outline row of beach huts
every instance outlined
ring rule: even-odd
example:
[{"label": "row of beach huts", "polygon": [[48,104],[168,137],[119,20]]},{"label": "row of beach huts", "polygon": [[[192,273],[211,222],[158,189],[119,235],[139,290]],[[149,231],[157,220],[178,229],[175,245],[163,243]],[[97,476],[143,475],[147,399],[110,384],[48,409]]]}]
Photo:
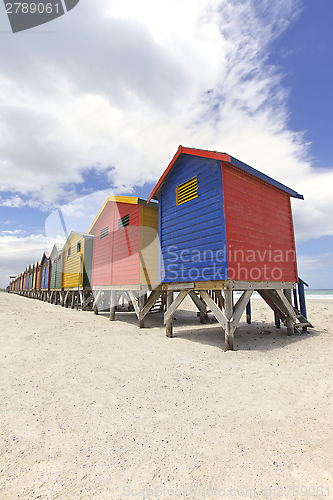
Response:
[{"label": "row of beach huts", "polygon": [[126,303],[137,315],[140,327],[144,327],[144,318],[150,311],[163,310],[167,336],[173,337],[173,315],[186,297],[190,297],[198,310],[200,321],[205,322],[208,312],[212,313],[223,328],[225,335],[225,350],[233,349],[235,330],[245,309],[249,323],[251,319],[250,297],[255,290],[272,309],[276,326],[285,325],[289,335],[311,325],[306,318],[303,281],[298,278],[294,231],[290,197],[304,199],[298,193],[228,154],[179,146],[178,150],[146,201],[136,197],[108,196],[86,234],[72,230],[62,248],[55,244],[50,254],[44,253],[41,260],[29,266],[9,283],[9,291],[67,307],[110,311],[110,319],[114,321],[116,308]]}]

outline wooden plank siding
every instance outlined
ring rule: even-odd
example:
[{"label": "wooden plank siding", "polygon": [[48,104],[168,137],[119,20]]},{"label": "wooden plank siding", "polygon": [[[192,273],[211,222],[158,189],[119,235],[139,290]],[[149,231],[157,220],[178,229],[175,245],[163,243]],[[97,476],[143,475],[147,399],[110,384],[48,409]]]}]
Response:
[{"label": "wooden plank siding", "polygon": [[[140,249],[147,246],[149,237],[148,232],[153,231],[156,236],[158,220],[157,206],[147,206],[145,202],[137,198],[110,196],[106,201],[89,229],[89,234],[94,234],[94,248],[92,266],[92,275],[91,282],[93,287],[116,285],[135,285],[146,284],[146,278],[140,279],[146,275],[140,261]],[[148,254],[148,247],[146,258],[149,258],[149,270],[155,278],[158,274],[157,270],[158,252],[153,255]],[[142,219],[148,227],[145,231],[142,227]],[[126,225],[124,227],[121,218]]]},{"label": "wooden plank siding", "polygon": [[[225,253],[223,258],[221,252],[226,248],[225,216],[224,218],[221,168],[221,164],[219,160],[194,156],[180,155],[168,176],[167,180],[161,188],[159,199],[161,205],[160,226],[160,237],[162,261],[161,266],[161,282],[179,282],[217,280],[227,279],[227,261]],[[179,205],[176,202],[176,188],[196,175],[197,183],[198,197]]]},{"label": "wooden plank siding", "polygon": [[[106,286],[111,284],[111,272],[113,253],[113,238],[115,218],[114,214],[115,208],[115,202],[111,201],[108,201],[96,219],[95,222],[89,230],[89,234],[94,235],[94,248],[92,264],[91,286]],[[107,229],[107,235],[104,235],[101,239],[101,231]]]},{"label": "wooden plank siding", "polygon": [[58,257],[61,252],[60,250],[56,244],[55,243],[50,254],[51,267],[50,284],[50,288],[51,290],[56,289],[56,277],[58,262]]},{"label": "wooden plank siding", "polygon": [[[113,254],[111,274],[111,285],[122,285],[140,283],[140,205],[117,203],[117,210],[115,210],[115,216],[113,242]],[[129,214],[129,225],[119,229],[119,219]]]},{"label": "wooden plank siding", "polygon": [[57,289],[61,289],[62,285],[62,281],[63,263],[63,253],[61,250],[57,258],[55,274],[55,279],[54,288]]},{"label": "wooden plank siding", "polygon": [[159,253],[158,221],[158,206],[144,205],[140,205],[140,283],[155,288],[159,283],[158,259]]},{"label": "wooden plank siding", "polygon": [[36,286],[36,290],[40,290],[41,288],[42,269],[42,265],[40,260],[37,273]]},{"label": "wooden plank siding", "polygon": [[62,256],[63,254],[61,249],[55,244],[51,252],[50,257],[51,265],[50,288],[52,290],[57,289],[61,289],[62,285]]},{"label": "wooden plank siding", "polygon": [[230,279],[253,281],[282,281],[297,282],[297,269],[293,225],[289,194],[229,164],[222,162],[222,168],[224,199],[224,205],[226,217],[226,227],[228,250],[229,274]]},{"label": "wooden plank siding", "polygon": [[[63,248],[62,257],[63,272],[62,279],[62,288],[67,289],[78,288],[89,288],[90,284],[91,270],[88,274],[85,271],[85,258],[87,258],[88,266],[91,260],[93,247],[92,245],[92,237],[88,237],[83,233],[76,232],[72,231],[68,237],[66,242]],[[91,241],[86,247],[87,240]]]},{"label": "wooden plank siding", "polygon": [[33,265],[30,266],[29,279],[29,290],[32,290],[33,288],[33,282],[35,266]]},{"label": "wooden plank siding", "polygon": [[49,288],[50,275],[51,269],[50,259],[44,254],[40,265],[41,269],[41,281],[40,288],[41,290],[45,290]]},{"label": "wooden plank siding", "polygon": [[33,284],[33,289],[36,290],[36,286],[37,278],[39,270],[39,264],[37,260],[34,271]]}]

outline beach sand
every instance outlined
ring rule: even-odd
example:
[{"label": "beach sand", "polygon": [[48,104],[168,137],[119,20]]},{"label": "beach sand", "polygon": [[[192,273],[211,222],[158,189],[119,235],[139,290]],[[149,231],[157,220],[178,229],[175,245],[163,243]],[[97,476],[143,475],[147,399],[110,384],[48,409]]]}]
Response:
[{"label": "beach sand", "polygon": [[107,314],[96,315],[1,292],[0,297],[1,332],[0,337],[1,395],[0,499],[81,499],[238,498],[333,498],[333,445],[332,414],[333,370],[333,300],[308,300],[308,318],[316,327],[301,335],[287,336],[285,326],[278,330],[273,323],[273,312],[259,299],[252,300],[253,324],[248,326],[243,319],[235,334],[235,351],[224,352],[224,333],[217,323],[201,325],[189,301],[176,315],[173,340],[166,337],[162,313],[148,315],[145,329],[138,329],[135,313],[117,312],[117,321],[110,322]]}]

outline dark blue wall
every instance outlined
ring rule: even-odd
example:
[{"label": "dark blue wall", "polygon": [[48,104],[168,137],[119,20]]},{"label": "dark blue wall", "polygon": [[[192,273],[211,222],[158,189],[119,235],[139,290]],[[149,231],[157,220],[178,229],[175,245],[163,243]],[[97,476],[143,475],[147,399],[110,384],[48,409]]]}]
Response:
[{"label": "dark blue wall", "polygon": [[[188,282],[227,279],[227,251],[225,218],[223,206],[221,163],[219,160],[181,154],[161,188],[159,199],[160,219],[161,264],[161,282]],[[176,187],[195,176],[198,180],[198,197],[180,205],[176,206]]]},{"label": "dark blue wall", "polygon": [[[42,272],[41,285],[41,289],[48,289],[49,283],[49,265],[50,265],[47,258],[44,257],[41,264],[43,267]],[[44,265],[45,263],[45,267]]]}]

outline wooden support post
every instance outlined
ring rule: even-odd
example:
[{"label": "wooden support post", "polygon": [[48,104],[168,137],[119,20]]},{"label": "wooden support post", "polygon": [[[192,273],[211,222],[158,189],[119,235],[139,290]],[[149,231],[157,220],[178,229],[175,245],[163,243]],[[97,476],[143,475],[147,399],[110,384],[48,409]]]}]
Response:
[{"label": "wooden support post", "polygon": [[142,317],[142,312],[144,308],[147,296],[147,294],[140,294],[139,299],[139,309],[140,313],[139,314],[139,326],[140,328],[144,328],[144,317]]},{"label": "wooden support post", "polygon": [[68,303],[69,291],[67,291],[66,294],[64,302],[64,306],[67,308],[68,307]]},{"label": "wooden support post", "polygon": [[205,303],[201,297],[197,296],[195,292],[193,290],[189,292],[189,295],[196,306],[198,308],[200,317],[200,323],[205,324],[207,319],[207,307]]},{"label": "wooden support post", "polygon": [[274,316],[275,326],[278,328],[280,328],[280,319],[277,313],[274,310]]},{"label": "wooden support post", "polygon": [[136,298],[132,290],[128,290],[128,294],[130,298],[135,312],[140,322],[140,310],[137,303]]},{"label": "wooden support post", "polygon": [[297,293],[297,289],[295,288],[294,287],[293,292],[294,306],[297,310],[299,308],[298,303]]},{"label": "wooden support post", "polygon": [[[289,314],[287,314],[287,335],[293,335],[294,333],[294,322],[292,316]],[[292,305],[292,293],[291,289],[285,289],[284,292],[286,298],[291,305]]]},{"label": "wooden support post", "polygon": [[298,290],[300,306],[300,311],[305,318],[307,318],[306,304],[305,299],[305,291],[304,286],[305,282],[299,278],[298,286]]},{"label": "wooden support post", "polygon": [[161,292],[159,289],[157,290],[152,291],[148,299],[145,303],[143,308],[142,309],[140,308],[140,319],[145,317],[154,305],[158,298],[159,298]]},{"label": "wooden support post", "polygon": [[75,293],[73,290],[72,294],[71,309],[74,309],[75,297]]},{"label": "wooden support post", "polygon": [[98,306],[97,306],[99,298],[101,294],[101,291],[98,291],[95,299],[93,304],[93,308],[94,314],[98,315]]},{"label": "wooden support post", "polygon": [[90,302],[93,302],[93,296],[92,292],[88,291],[83,293],[83,299],[82,310],[85,311],[87,306]]},{"label": "wooden support post", "polygon": [[231,319],[233,315],[233,290],[224,290],[225,308],[225,316],[227,320],[225,335],[225,351],[233,350],[234,346],[234,329],[232,324]]},{"label": "wooden support post", "polygon": [[[166,323],[166,336],[170,338],[173,338],[173,316],[171,316]],[[171,306],[173,302],[174,293],[172,291],[168,291],[167,294],[167,301],[166,310],[167,312],[170,306],[171,308]]]},{"label": "wooden support post", "polygon": [[116,291],[114,290],[111,291],[110,302],[110,318],[109,316],[110,321],[114,321],[115,319],[116,301]]},{"label": "wooden support post", "polygon": [[251,304],[250,299],[248,303],[246,306],[246,318],[247,324],[251,324]]}]

